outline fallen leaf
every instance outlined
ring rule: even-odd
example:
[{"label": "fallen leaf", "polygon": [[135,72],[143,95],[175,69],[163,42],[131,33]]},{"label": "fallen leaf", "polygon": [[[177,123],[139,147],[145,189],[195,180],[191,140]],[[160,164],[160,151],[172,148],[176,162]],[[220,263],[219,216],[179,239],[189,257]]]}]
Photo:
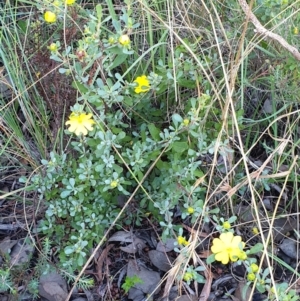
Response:
[{"label": "fallen leaf", "polygon": [[160,241],[157,245],[156,250],[162,252],[169,252],[174,250],[174,245],[176,241],[176,239],[170,238],[168,238],[165,243],[164,243]]},{"label": "fallen leaf", "polygon": [[108,242],[133,242],[133,240],[135,236],[133,233],[124,231],[119,231],[115,233],[108,239]]},{"label": "fallen leaf", "polygon": [[212,279],[213,279],[211,271],[203,262],[202,264],[205,268],[204,272],[206,280],[206,281],[203,287],[202,291],[200,295],[199,301],[207,301],[209,297],[211,291]]},{"label": "fallen leaf", "polygon": [[138,238],[134,236],[133,241],[132,243],[127,246],[124,247],[120,247],[121,250],[125,252],[130,254],[134,254],[138,251],[141,250],[146,247],[146,246],[145,242],[141,239]]},{"label": "fallen leaf", "polygon": [[140,278],[142,281],[142,283],[136,283],[133,288],[141,291],[146,294],[158,294],[161,288],[160,285],[161,278],[158,272],[153,271],[149,270],[138,264],[138,262],[134,260],[129,260],[127,267],[127,276],[130,277],[136,276]]},{"label": "fallen leaf", "polygon": [[31,241],[23,239],[22,239],[18,241],[18,242],[13,248],[10,255],[11,255],[11,265],[14,266],[15,266],[29,262],[29,261],[33,254],[34,248],[34,247]]},{"label": "fallen leaf", "polygon": [[245,281],[244,281],[239,282],[239,283],[232,300],[235,301],[245,301],[252,300],[251,293],[251,288],[247,285]]},{"label": "fallen leaf", "polygon": [[65,301],[67,298],[68,293],[67,292],[67,287],[66,280],[60,275],[55,272],[53,272],[46,275],[42,275],[40,278],[39,285],[39,295],[45,298],[49,301]]},{"label": "fallen leaf", "polygon": [[150,250],[148,253],[150,261],[151,261],[153,265],[162,271],[167,272],[171,267],[171,263],[175,260],[172,258],[168,257],[168,255],[166,253],[155,250]]},{"label": "fallen leaf", "polygon": [[0,244],[0,251],[1,255],[6,254],[10,254],[11,250],[13,247],[17,242],[17,240],[11,240],[9,239],[11,238],[7,237],[3,239]]},{"label": "fallen leaf", "polygon": [[108,253],[110,250],[114,245],[112,244],[110,244],[102,251],[97,261],[96,269],[97,271],[96,277],[97,277],[98,282],[102,282],[103,281],[103,277],[102,272],[104,261],[107,259]]}]

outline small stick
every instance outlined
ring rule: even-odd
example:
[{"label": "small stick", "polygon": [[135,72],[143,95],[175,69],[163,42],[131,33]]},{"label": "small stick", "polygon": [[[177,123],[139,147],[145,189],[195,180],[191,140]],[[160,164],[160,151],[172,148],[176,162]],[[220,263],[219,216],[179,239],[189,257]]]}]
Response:
[{"label": "small stick", "polygon": [[247,3],[246,0],[238,0],[240,5],[244,12],[251,22],[255,27],[257,33],[261,34],[263,37],[267,37],[278,42],[281,46],[290,52],[296,59],[300,61],[300,54],[297,48],[289,44],[284,38],[279,35],[268,30],[262,25],[253,13]]}]

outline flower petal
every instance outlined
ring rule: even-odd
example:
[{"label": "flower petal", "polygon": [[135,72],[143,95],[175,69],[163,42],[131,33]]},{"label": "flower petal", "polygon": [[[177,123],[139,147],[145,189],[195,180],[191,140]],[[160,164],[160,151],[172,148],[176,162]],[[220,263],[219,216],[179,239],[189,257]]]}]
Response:
[{"label": "flower petal", "polygon": [[150,84],[148,79],[146,75],[141,75],[143,76],[138,77],[134,80],[134,84],[135,82],[138,86],[134,89],[135,93],[139,94],[140,93],[144,93],[150,90]]},{"label": "flower petal", "polygon": [[88,131],[92,131],[93,129],[93,123],[85,123],[85,126]]},{"label": "flower petal", "polygon": [[90,113],[86,114],[81,114],[80,116],[82,120],[82,122],[91,121],[93,120],[89,120],[92,118],[92,114]]},{"label": "flower petal", "polygon": [[232,240],[231,246],[233,247],[231,248],[239,248],[239,244],[240,244],[242,240],[241,236],[234,236]]},{"label": "flower petal", "polygon": [[232,248],[228,254],[230,258],[230,260],[234,262],[238,260],[241,253],[240,249],[238,248]]},{"label": "flower petal", "polygon": [[215,255],[215,260],[223,262],[221,263],[223,264],[227,264],[229,261],[229,257],[228,252],[224,251],[222,252],[221,252]]},{"label": "flower petal", "polygon": [[75,133],[78,137],[79,136],[81,132],[84,136],[87,135],[88,132],[84,125],[78,125],[75,132]]},{"label": "flower petal", "polygon": [[[71,132],[75,132],[76,128],[77,128],[77,124],[70,121],[69,120],[68,124],[70,124],[70,127],[67,129]],[[66,124],[67,126],[67,122]]]},{"label": "flower petal", "polygon": [[225,247],[226,247],[223,241],[218,238],[215,238],[213,241],[213,246],[212,244],[211,250],[214,254],[224,251]]},{"label": "flower petal", "polygon": [[219,240],[222,240],[227,247],[231,247],[231,243],[233,238],[233,233],[231,232],[225,232],[227,233],[222,233],[219,238],[221,239]]}]

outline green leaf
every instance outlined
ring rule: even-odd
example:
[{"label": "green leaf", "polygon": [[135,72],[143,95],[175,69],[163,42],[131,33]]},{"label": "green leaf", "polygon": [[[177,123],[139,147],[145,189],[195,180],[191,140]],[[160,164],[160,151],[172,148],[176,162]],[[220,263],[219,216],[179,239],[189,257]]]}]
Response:
[{"label": "green leaf", "polygon": [[72,254],[74,252],[74,248],[71,246],[67,246],[64,250],[65,254],[68,255]]},{"label": "green leaf", "polygon": [[126,133],[124,131],[120,131],[118,134],[117,138],[119,141],[125,138],[126,137]]},{"label": "green leaf", "polygon": [[209,211],[209,212],[213,214],[216,214],[220,212],[220,208],[216,208]]},{"label": "green leaf", "polygon": [[156,167],[161,170],[166,169],[170,166],[169,165],[168,163],[161,160],[158,160],[156,164]]},{"label": "green leaf", "polygon": [[64,68],[59,68],[58,70],[60,74],[64,74],[68,71],[70,71],[68,69]]},{"label": "green leaf", "polygon": [[69,190],[65,190],[61,192],[60,196],[61,198],[65,198],[71,194],[71,191]]},{"label": "green leaf", "polygon": [[28,180],[25,176],[21,176],[19,179],[19,182],[22,183],[26,183]]},{"label": "green leaf", "polygon": [[250,285],[246,284],[242,286],[242,290],[241,295],[243,300],[247,300],[247,292],[249,288],[249,286]]},{"label": "green leaf", "polygon": [[160,139],[160,135],[159,137],[160,131],[153,123],[149,123],[151,124],[148,124],[148,129],[150,133],[152,138],[154,139],[152,140],[159,141]]},{"label": "green leaf", "polygon": [[142,283],[143,283],[143,280],[138,277],[137,275],[134,275],[130,277],[128,276],[126,276],[125,281],[121,287],[123,288],[126,293],[128,293],[128,292],[131,288],[135,286],[135,284]]},{"label": "green leaf", "polygon": [[122,49],[117,46],[113,46],[115,47],[111,47],[105,51],[107,52],[105,53],[115,54],[119,55],[123,54]]},{"label": "green leaf", "polygon": [[126,96],[124,96],[124,100],[123,103],[124,103],[128,106],[133,106],[134,102],[133,103],[133,99],[130,95],[130,97]]},{"label": "green leaf", "polygon": [[160,108],[159,110],[155,110],[151,111],[151,115],[154,116],[158,117],[162,116],[162,111]]},{"label": "green leaf", "polygon": [[124,169],[116,164],[113,164],[113,167],[115,171],[116,171],[118,175],[122,174],[123,170]]},{"label": "green leaf", "polygon": [[139,181],[141,181],[143,179],[144,175],[141,171],[137,171],[137,175],[136,175]]},{"label": "green leaf", "polygon": [[207,264],[211,264],[211,263],[215,262],[215,254],[210,254],[212,255],[208,256],[206,260]]},{"label": "green leaf", "polygon": [[204,175],[203,171],[199,169],[197,169],[194,171],[194,175],[199,178],[203,177]]},{"label": "green leaf", "polygon": [[174,152],[178,153],[182,153],[186,151],[188,149],[188,145],[187,142],[180,142],[176,141],[172,143],[172,150],[174,150]]},{"label": "green leaf", "polygon": [[80,254],[77,261],[78,266],[81,266],[79,267],[83,266],[84,260],[83,256]]},{"label": "green leaf", "polygon": [[74,178],[70,178],[69,181],[70,184],[73,188],[75,185],[75,179]]},{"label": "green leaf", "polygon": [[144,129],[142,129],[140,134],[141,136],[142,141],[145,142],[147,137],[146,133]]},{"label": "green leaf", "polygon": [[115,7],[113,1],[114,0],[107,0],[106,2],[109,10],[109,14],[112,18],[114,20],[118,20],[118,17],[115,11]]},{"label": "green leaf", "polygon": [[27,28],[27,21],[21,20],[20,21],[19,19],[18,24],[21,30],[24,34],[26,34]]},{"label": "green leaf", "polygon": [[177,127],[178,124],[183,122],[183,118],[178,114],[176,113],[172,115],[172,120],[175,126]]},{"label": "green leaf", "polygon": [[119,66],[120,65],[127,59],[128,55],[127,55],[123,53],[122,53],[118,55],[117,55],[112,64],[109,68],[111,69],[109,70],[111,70]]},{"label": "green leaf", "polygon": [[149,154],[148,155],[148,159],[151,160],[156,160],[157,156],[158,158],[161,152],[161,150],[154,150]]},{"label": "green leaf", "polygon": [[76,89],[82,94],[87,93],[89,91],[83,84],[78,81],[73,81],[71,85],[72,85],[72,87]]},{"label": "green leaf", "polygon": [[252,254],[256,254],[262,251],[263,249],[263,245],[262,243],[258,243],[251,248],[251,249],[246,252],[248,256],[249,255]]},{"label": "green leaf", "polygon": [[99,3],[98,5],[96,5],[97,18],[100,23],[101,20],[103,15],[102,12],[102,7]]},{"label": "green leaf", "polygon": [[192,89],[196,87],[196,81],[193,80],[181,79],[179,80],[178,81],[178,85],[182,87],[189,88],[191,88]]}]

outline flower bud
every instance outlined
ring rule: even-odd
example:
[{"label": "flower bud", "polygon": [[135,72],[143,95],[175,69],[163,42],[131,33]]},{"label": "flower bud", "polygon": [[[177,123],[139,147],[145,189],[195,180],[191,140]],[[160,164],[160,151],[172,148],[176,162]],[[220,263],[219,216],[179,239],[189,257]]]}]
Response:
[{"label": "flower bud", "polygon": [[130,44],[130,39],[128,35],[122,35],[118,38],[120,39],[118,40],[121,45],[126,47],[127,46]]},{"label": "flower bud", "polygon": [[55,43],[51,43],[48,47],[48,49],[52,52],[56,52],[57,50],[58,49],[56,44]]}]

